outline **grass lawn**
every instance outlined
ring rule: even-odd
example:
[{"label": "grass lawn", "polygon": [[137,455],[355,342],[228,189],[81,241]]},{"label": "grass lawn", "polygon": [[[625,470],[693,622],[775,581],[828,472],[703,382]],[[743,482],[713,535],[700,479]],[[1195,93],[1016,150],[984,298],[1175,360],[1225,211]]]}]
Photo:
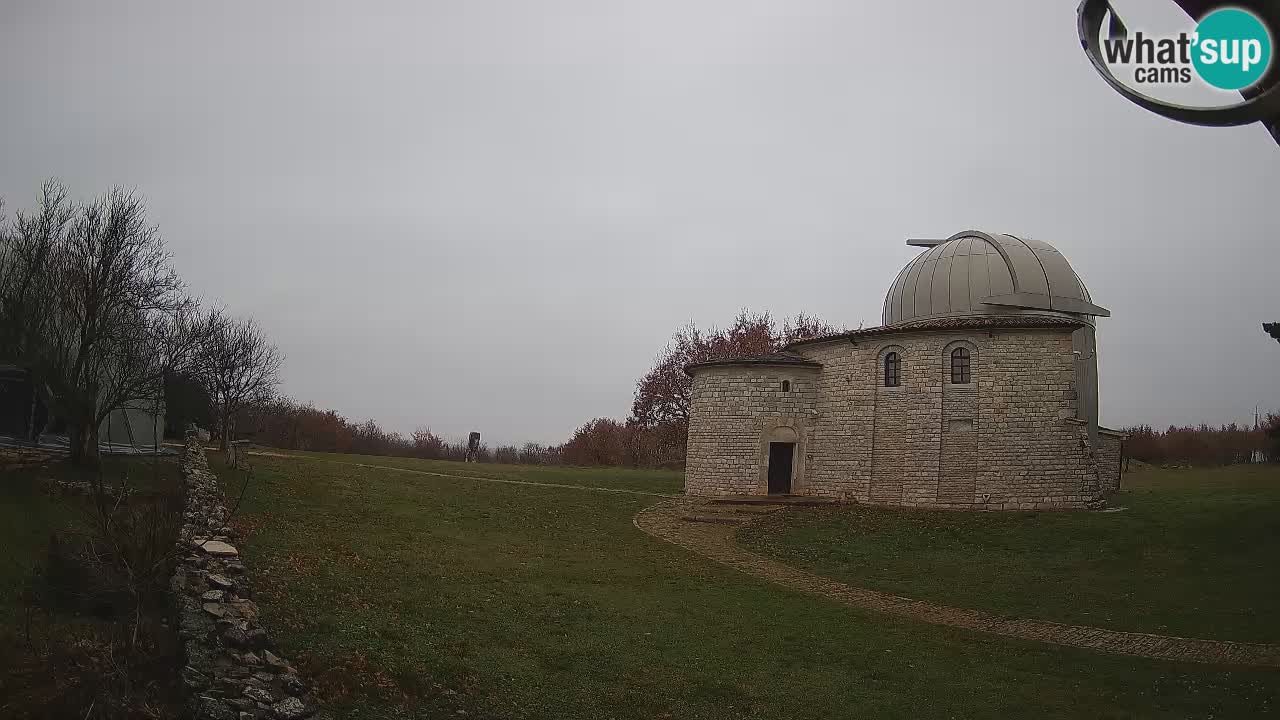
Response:
[{"label": "grass lawn", "polygon": [[1275,613],[1280,604],[1280,467],[1259,465],[1197,470],[1151,470],[1125,475],[1125,490],[1110,503],[1125,510],[1114,513],[968,513],[852,508],[825,511],[777,513],[739,533],[739,541],[754,550],[852,584],[908,596],[1011,615],[1128,630],[1225,640],[1280,642],[1280,622]]},{"label": "grass lawn", "polygon": [[239,519],[251,533],[243,544],[267,625],[288,654],[303,660],[338,717],[455,717],[480,718],[660,718],[1243,717],[1280,711],[1280,672],[1179,665],[1098,654],[908,623],[767,585],[640,533],[632,524],[632,516],[656,497],[455,479],[339,464],[344,461],[564,484],[618,486],[666,493],[678,488],[678,474],[498,466],[334,456],[254,457],[255,475]]},{"label": "grass lawn", "polygon": [[[138,583],[140,606],[115,581],[117,567],[101,552],[85,552],[95,537],[91,499],[85,495],[48,492],[49,480],[86,481],[96,474],[72,467],[65,459],[26,451],[0,450],[0,570],[0,718],[105,718],[128,717],[173,718],[181,713],[181,684],[175,670],[182,665],[181,646],[167,614],[167,570],[157,574],[154,585]],[[117,487],[125,476],[133,494],[116,508],[117,521],[129,510],[150,506],[164,497],[177,506],[181,477],[174,459],[106,457],[101,468],[103,481]],[[173,538],[159,537],[156,547],[172,547]],[[128,641],[135,619],[140,619],[134,641]],[[99,541],[92,546],[102,552],[107,547]]]},{"label": "grass lawn", "polygon": [[310,452],[299,452],[289,454],[348,465],[355,463],[382,467],[421,471],[460,476],[466,476],[556,484],[603,487],[649,493],[678,494],[683,492],[683,471],[639,470],[623,468],[585,468],[466,463],[439,460]]}]

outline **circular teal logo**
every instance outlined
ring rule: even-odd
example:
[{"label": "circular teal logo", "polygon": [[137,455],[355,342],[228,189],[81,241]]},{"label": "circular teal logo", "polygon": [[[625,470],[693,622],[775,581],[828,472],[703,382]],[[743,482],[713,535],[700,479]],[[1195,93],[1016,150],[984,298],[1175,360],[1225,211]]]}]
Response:
[{"label": "circular teal logo", "polygon": [[1266,27],[1258,17],[1248,11],[1236,8],[1225,8],[1206,15],[1197,26],[1192,61],[1199,76],[1211,86],[1225,90],[1238,90],[1246,88],[1258,82],[1268,69],[1272,56],[1272,39]]}]

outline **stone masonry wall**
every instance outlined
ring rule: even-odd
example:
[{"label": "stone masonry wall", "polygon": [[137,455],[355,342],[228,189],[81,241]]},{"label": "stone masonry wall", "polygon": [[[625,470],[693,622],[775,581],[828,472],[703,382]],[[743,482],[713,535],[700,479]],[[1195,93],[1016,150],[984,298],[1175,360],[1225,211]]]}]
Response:
[{"label": "stone masonry wall", "polygon": [[[977,383],[965,384],[950,384],[949,349],[944,348],[944,366],[942,416],[939,426],[941,446],[939,450],[940,463],[936,495],[930,499],[927,484],[917,499],[927,503],[932,499],[943,504],[967,504],[975,501],[978,470],[982,462],[979,440],[983,432],[978,423],[981,396]],[[965,343],[971,350],[971,359],[975,367],[981,358],[978,353],[972,351],[972,343]]]},{"label": "stone masonry wall", "polygon": [[[767,466],[767,430],[780,425],[793,428],[798,438],[794,464],[803,467],[807,428],[817,396],[817,369],[788,366],[725,366],[701,369],[693,378],[686,466],[686,493],[693,495],[766,494],[764,470]],[[790,381],[790,392],[782,392],[781,387],[783,380]]]},{"label": "stone masonry wall", "polygon": [[[803,475],[795,484],[796,493],[878,504],[973,509],[1050,509],[1086,506],[1100,499],[1107,447],[1095,454],[1088,442],[1087,425],[1077,420],[1076,363],[1069,330],[1004,329],[991,331],[932,331],[906,332],[801,346],[796,351],[823,366],[804,397],[811,398],[813,411],[804,416],[806,453]],[[723,366],[695,371],[686,486],[690,494],[764,493],[760,485],[761,418],[769,410],[757,402],[756,384],[766,382],[757,367]],[[950,383],[950,351],[961,344],[971,350],[972,384]],[[901,357],[901,387],[883,387],[883,356],[893,350]]]},{"label": "stone masonry wall", "polygon": [[171,583],[180,615],[179,628],[187,660],[181,676],[191,693],[190,716],[208,720],[299,720],[316,715],[317,705],[291,663],[272,652],[270,638],[260,623],[243,561],[235,548],[219,482],[209,468],[202,445],[195,431],[188,433],[182,463],[187,492],[186,509],[180,539],[182,554]]},{"label": "stone masonry wall", "polygon": [[1121,485],[1121,475],[1123,459],[1123,446],[1125,435],[1119,432],[1107,429],[1101,429],[1099,433],[1100,445],[1098,460],[1101,487],[1103,494],[1110,494],[1119,490]]},{"label": "stone masonry wall", "polygon": [[980,376],[976,374],[980,394],[978,423],[983,429],[980,441],[981,462],[977,476],[974,504],[995,509],[1051,509],[1081,507],[1099,499],[1095,464],[1087,446],[1087,427],[1075,421],[1077,410],[1075,358],[1070,333],[1025,331],[1014,333],[997,333],[987,341],[990,348]]}]

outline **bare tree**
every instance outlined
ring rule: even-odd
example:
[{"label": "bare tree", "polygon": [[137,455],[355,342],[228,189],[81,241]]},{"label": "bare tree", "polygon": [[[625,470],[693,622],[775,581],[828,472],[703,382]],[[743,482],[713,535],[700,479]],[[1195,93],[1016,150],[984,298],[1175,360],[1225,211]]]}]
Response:
[{"label": "bare tree", "polygon": [[45,309],[51,304],[52,280],[49,263],[54,251],[65,239],[66,231],[74,213],[65,188],[52,179],[42,185],[35,213],[18,212],[13,223],[0,223],[0,351],[6,355],[3,360],[21,363],[38,350],[43,326],[51,319]]},{"label": "bare tree", "polygon": [[221,449],[225,450],[232,433],[237,414],[252,404],[264,403],[273,397],[279,382],[278,377],[282,358],[277,348],[269,342],[259,325],[251,318],[230,318],[215,310],[208,318],[198,362],[199,377],[218,408]]},{"label": "bare tree", "polygon": [[164,374],[185,368],[193,360],[202,324],[196,303],[186,296],[156,227],[146,224],[143,199],[119,187],[88,203],[70,203],[64,187],[53,181],[44,184],[36,213],[21,214],[0,240],[6,248],[0,259],[8,269],[0,286],[6,349],[29,373],[48,405],[67,422],[71,443],[71,458],[75,464],[96,464],[98,457],[98,426],[113,411],[128,405],[161,402]]},{"label": "bare tree", "polygon": [[[42,186],[37,212],[29,214],[19,211],[12,226],[0,216],[0,361],[15,363],[24,368],[30,366],[30,354],[35,350],[48,314],[41,310],[50,303],[47,294],[51,288],[47,271],[49,259],[58,240],[63,234],[72,214],[65,189],[55,182],[49,181]],[[34,440],[40,431],[36,426],[37,396],[33,393],[28,420],[28,439]],[[31,376],[39,390],[38,378]]]}]

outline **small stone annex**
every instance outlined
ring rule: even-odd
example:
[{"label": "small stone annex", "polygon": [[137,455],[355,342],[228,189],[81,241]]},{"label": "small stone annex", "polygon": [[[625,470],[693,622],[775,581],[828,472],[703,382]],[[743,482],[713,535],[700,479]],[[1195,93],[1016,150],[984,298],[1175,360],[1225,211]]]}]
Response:
[{"label": "small stone annex", "polygon": [[985,510],[1097,508],[1119,485],[1123,435],[1098,425],[1098,383],[1094,319],[1110,312],[1094,304],[1085,286],[1063,255],[1046,242],[969,230],[944,240],[912,240],[909,244],[928,248],[900,271],[884,300],[883,325],[791,344],[776,354],[694,364],[685,369],[692,379],[685,489],[690,496],[799,495],[885,505]]}]

